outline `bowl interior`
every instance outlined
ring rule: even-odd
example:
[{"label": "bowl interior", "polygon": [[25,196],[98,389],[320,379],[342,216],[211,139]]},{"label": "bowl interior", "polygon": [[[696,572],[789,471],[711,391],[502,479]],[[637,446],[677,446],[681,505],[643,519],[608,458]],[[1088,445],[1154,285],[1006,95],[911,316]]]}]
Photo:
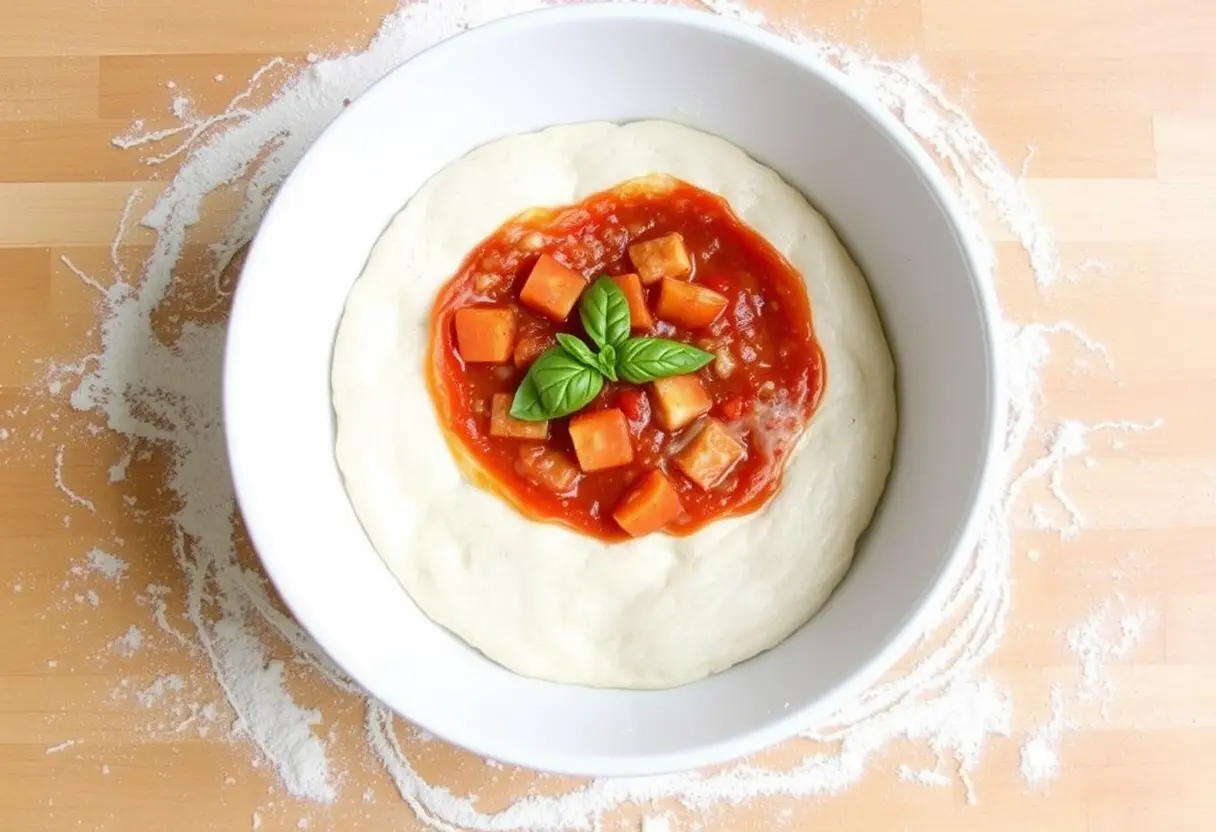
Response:
[{"label": "bowl interior", "polygon": [[[635,774],[692,767],[755,751],[829,709],[890,666],[916,634],[915,618],[942,586],[974,534],[974,517],[997,424],[995,362],[983,295],[932,164],[876,105],[857,102],[825,68],[809,64],[780,40],[704,14],[653,8],[582,8],[537,13],[486,26],[426,52],[394,72],[359,100],[322,136],[281,190],[251,250],[237,296],[225,368],[226,423],[234,480],[254,543],[287,603],[332,657],[382,701],[425,728],[483,754],[539,768],[587,774]],[[559,123],[670,119],[725,137],[781,173],[829,217],[869,278],[898,366],[899,424],[896,463],[882,504],[848,576],[818,616],[776,649],[707,680],[669,691],[635,692],[584,689],[521,678],[491,662],[430,621],[415,607],[369,544],[349,503],[333,458],[329,373],[332,342],[347,294],[379,233],[421,184],[443,166],[486,141]]]}]

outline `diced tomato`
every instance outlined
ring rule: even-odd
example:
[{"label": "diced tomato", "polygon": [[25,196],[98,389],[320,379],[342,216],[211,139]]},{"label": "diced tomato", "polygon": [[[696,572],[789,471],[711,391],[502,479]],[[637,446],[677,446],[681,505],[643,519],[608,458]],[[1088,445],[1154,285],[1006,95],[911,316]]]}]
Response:
[{"label": "diced tomato", "polygon": [[641,432],[650,421],[651,411],[648,397],[640,390],[631,388],[622,391],[617,397],[616,404],[624,413],[630,424],[631,429],[635,434]]},{"label": "diced tomato", "polygon": [[495,363],[510,360],[516,335],[517,317],[513,309],[494,307],[466,307],[455,311],[453,316],[458,351],[465,362]]},{"label": "diced tomato", "polygon": [[724,417],[731,420],[737,419],[743,414],[743,401],[741,397],[734,396],[727,399],[720,405],[720,409]]},{"label": "diced tomato", "polygon": [[633,449],[627,421],[623,412],[615,408],[578,414],[570,420],[568,428],[580,466],[584,472],[592,472],[628,464],[633,461]]},{"label": "diced tomato", "polygon": [[652,470],[643,477],[619,502],[613,513],[613,517],[622,528],[633,537],[639,537],[660,530],[678,517],[683,511],[676,488],[660,470]]},{"label": "diced tomato", "polygon": [[529,335],[520,338],[514,349],[513,356],[514,363],[518,369],[525,369],[542,354],[557,343],[552,335]]},{"label": "diced tomato", "polygon": [[727,307],[727,300],[725,296],[699,285],[678,280],[664,278],[661,283],[656,309],[658,317],[681,326],[694,329],[707,327],[715,321]]},{"label": "diced tomato", "polygon": [[708,491],[720,483],[746,454],[746,448],[727,431],[721,423],[712,418],[707,420],[703,428],[674,458],[675,465],[691,480],[703,490]]},{"label": "diced tomato", "polygon": [[509,415],[513,396],[507,393],[498,393],[493,395],[491,409],[491,423],[490,432],[492,436],[507,438],[541,440],[548,439],[549,421],[526,421],[517,419]]},{"label": "diced tomato", "polygon": [[521,290],[520,301],[537,312],[555,321],[565,321],[586,285],[584,278],[546,253],[540,256]]},{"label": "diced tomato", "polygon": [[679,430],[710,410],[713,403],[697,375],[687,374],[657,380],[651,383],[656,401],[656,420],[663,429],[669,432]]},{"label": "diced tomato", "polygon": [[681,233],[672,233],[655,239],[630,245],[628,251],[630,259],[643,284],[650,285],[664,278],[680,279],[689,277],[692,270],[692,264]]},{"label": "diced tomato", "polygon": [[621,290],[624,295],[628,305],[632,328],[636,330],[649,330],[654,324],[653,318],[646,304],[645,290],[638,275],[631,273],[611,278]]},{"label": "diced tomato", "polygon": [[582,475],[577,466],[562,452],[550,449],[542,445],[527,444],[520,446],[515,467],[516,473],[539,486],[559,495],[571,495],[576,488]]}]

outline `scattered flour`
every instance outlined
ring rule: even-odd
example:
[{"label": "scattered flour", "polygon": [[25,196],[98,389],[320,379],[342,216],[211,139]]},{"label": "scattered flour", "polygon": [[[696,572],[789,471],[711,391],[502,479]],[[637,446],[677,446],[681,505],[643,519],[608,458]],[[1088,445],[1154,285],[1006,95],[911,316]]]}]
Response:
[{"label": "scattered flour", "polygon": [[47,748],[45,752],[47,755],[58,753],[78,744],[78,740],[68,740],[58,744]]},{"label": "scattered flour", "polygon": [[96,511],[95,504],[90,500],[80,495],[65,484],[63,477],[63,469],[65,448],[61,445],[55,453],[53,471],[53,478],[56,488],[62,492],[72,504],[82,506],[92,512]]},{"label": "scattered flour", "polygon": [[648,817],[643,818],[640,828],[640,832],[673,832],[671,825],[671,820],[669,815],[661,815],[660,816]]},{"label": "scattered flour", "polygon": [[114,649],[123,657],[131,657],[141,649],[144,637],[141,629],[135,625],[131,625],[125,633],[113,642]]},{"label": "scattered flour", "polygon": [[1046,722],[1036,728],[1022,745],[1020,752],[1020,771],[1027,783],[1035,787],[1057,776],[1060,767],[1059,742],[1064,731],[1078,727],[1078,722],[1068,714],[1087,703],[1097,703],[1099,719],[1107,720],[1114,691],[1105,667],[1110,661],[1127,657],[1144,639],[1153,616],[1151,609],[1142,606],[1132,609],[1120,593],[1113,598],[1104,600],[1066,635],[1066,646],[1080,663],[1080,677],[1070,693],[1060,682],[1052,687],[1050,697],[1050,715]]},{"label": "scattered flour", "polygon": [[88,552],[86,556],[87,568],[105,578],[118,582],[127,572],[128,564],[123,560],[96,547]]},{"label": "scattered flour", "polygon": [[174,674],[158,677],[150,686],[136,692],[136,700],[142,707],[149,708],[158,703],[166,693],[181,691],[186,686],[182,676]]},{"label": "scattered flour", "polygon": [[929,786],[944,787],[951,785],[954,781],[950,777],[936,770],[924,769],[915,769],[906,765],[900,765],[897,770],[900,780]]},{"label": "scattered flour", "polygon": [[[410,4],[387,17],[365,51],[332,57],[310,55],[307,68],[288,78],[281,58],[262,66],[219,114],[196,113],[183,95],[171,102],[177,125],[148,132],[140,121],[113,142],[118,148],[142,150],[150,167],[181,161],[181,166],[148,212],[134,220],[155,233],[155,243],[138,275],[128,274],[117,256],[137,194],[128,199],[111,252],[112,282],[106,284],[64,260],[79,279],[98,293],[101,310],[101,351],[59,369],[74,408],[98,415],[129,444],[110,472],[111,483],[123,482],[131,456],[155,446],[173,454],[165,486],[177,500],[172,555],[181,574],[182,627],[166,611],[167,588],[150,585],[137,600],[149,609],[159,628],[210,668],[236,716],[235,729],[272,765],[290,794],[324,803],[334,800],[341,777],[331,770],[318,710],[298,704],[286,689],[287,672],[316,674],[350,696],[363,695],[273,601],[264,579],[239,563],[232,527],[234,505],[224,451],[219,394],[224,325],[186,320],[169,342],[159,337],[152,322],[171,294],[203,298],[193,311],[205,314],[232,292],[224,268],[251,236],[280,183],[323,128],[354,98],[400,62],[448,36],[485,21],[542,6],[541,0],[433,0]],[[1001,462],[1009,490],[988,512],[980,541],[963,577],[909,662],[793,742],[807,753],[790,767],[774,769],[747,762],[721,770],[640,779],[591,781],[562,795],[531,794],[494,813],[422,777],[401,749],[395,716],[373,699],[365,702],[366,740],[419,820],[438,830],[594,829],[605,813],[624,804],[672,798],[693,809],[775,795],[802,797],[838,792],[862,780],[871,759],[901,738],[931,749],[939,763],[932,769],[899,767],[900,779],[936,787],[959,781],[973,800],[972,777],[990,737],[1011,735],[1013,701],[1008,691],[983,669],[1001,639],[1010,607],[1013,548],[1009,518],[1030,484],[1045,486],[1063,515],[1035,514],[1068,541],[1084,533],[1084,513],[1064,488],[1064,470],[1096,429],[1124,432],[1152,427],[1122,423],[1040,422],[1041,374],[1056,337],[1067,337],[1111,363],[1103,348],[1070,323],[1009,322],[1005,326],[1009,417]],[[969,118],[915,61],[892,62],[781,30],[802,51],[838,66],[857,89],[893,111],[919,140],[934,152],[974,217],[986,205],[1005,223],[1025,250],[1038,285],[1045,288],[1061,277],[1059,254],[1017,176],[1009,171]],[[202,268],[175,270],[209,193],[242,182],[244,202]],[[1021,771],[1028,784],[1041,783],[1059,770],[1058,740],[1067,727],[1065,690],[1051,691],[1052,716],[1022,746]],[[1118,618],[1119,639],[1112,648],[1094,647],[1085,621],[1068,641],[1082,667],[1082,686],[1094,665],[1132,650],[1148,624],[1147,610]],[[707,0],[713,12],[757,25],[771,25],[764,15],[733,0]],[[974,218],[968,230],[982,256],[985,279],[995,280],[996,251]],[[55,455],[54,480],[69,502],[94,510],[95,505],[63,484],[63,447]],[[134,625],[113,644],[122,656],[139,651],[144,633]],[[1023,459],[1030,438],[1047,438],[1046,451],[1036,459]],[[286,664],[272,657],[283,640],[293,648],[295,660]],[[172,677],[162,677],[139,694],[162,696]],[[667,832],[668,817],[643,820],[646,832]],[[133,496],[124,503],[138,517]]]},{"label": "scattered flour", "polygon": [[1033,731],[1020,750],[1020,772],[1026,783],[1032,786],[1040,785],[1057,776],[1060,768],[1058,744],[1063,731],[1070,726],[1064,715],[1063,690],[1058,684],[1051,689],[1050,700],[1051,715],[1046,723]]}]

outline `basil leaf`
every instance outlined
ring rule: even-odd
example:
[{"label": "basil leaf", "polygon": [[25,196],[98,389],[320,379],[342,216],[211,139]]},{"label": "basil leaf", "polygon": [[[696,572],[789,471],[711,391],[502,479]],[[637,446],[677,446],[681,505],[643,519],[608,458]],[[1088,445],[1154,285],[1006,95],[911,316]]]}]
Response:
[{"label": "basil leaf", "polygon": [[554,347],[542,354],[530,368],[528,375],[534,385],[546,418],[558,418],[574,412],[589,404],[602,390],[603,378],[599,370],[586,366],[559,347]]},{"label": "basil leaf", "polygon": [[623,293],[613,280],[607,276],[601,276],[584,292],[580,301],[580,318],[591,340],[601,348],[608,345],[619,346],[629,338],[631,323],[627,301]]},{"label": "basil leaf", "polygon": [[512,417],[524,421],[544,421],[548,419],[548,415],[544,409],[534,382],[530,374],[525,376],[525,378],[516,392],[509,412]]},{"label": "basil leaf", "polygon": [[637,337],[627,340],[617,351],[617,370],[622,379],[631,383],[640,384],[662,378],[694,372],[710,363],[714,358],[713,354],[687,344],[660,338]]},{"label": "basil leaf", "polygon": [[603,347],[600,353],[596,357],[598,362],[597,367],[608,379],[615,382],[618,378],[616,368],[617,352],[615,348],[611,343]]},{"label": "basil leaf", "polygon": [[596,355],[581,339],[566,333],[558,333],[555,338],[565,352],[583,364],[600,371],[601,365]]}]

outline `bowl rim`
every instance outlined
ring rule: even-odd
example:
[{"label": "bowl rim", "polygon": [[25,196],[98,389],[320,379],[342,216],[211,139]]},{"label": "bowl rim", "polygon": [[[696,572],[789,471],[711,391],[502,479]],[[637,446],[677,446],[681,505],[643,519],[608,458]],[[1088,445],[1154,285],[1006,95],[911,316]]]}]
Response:
[{"label": "bowl rim", "polygon": [[[997,328],[1002,319],[993,287],[983,279],[982,261],[968,231],[973,225],[938,166],[902,123],[880,103],[854,88],[841,72],[823,60],[803,53],[793,42],[744,21],[723,17],[713,12],[647,4],[595,3],[526,11],[477,26],[424,49],[387,72],[326,127],[296,165],[299,170],[346,114],[374,104],[386,81],[408,67],[417,68],[452,50],[469,50],[515,32],[549,25],[623,20],[674,24],[732,38],[773,54],[832,87],[876,125],[924,181],[945,216],[962,253],[979,308],[984,336],[988,377],[987,422],[983,456],[965,521],[917,607],[910,610],[897,630],[876,653],[819,699],[795,705],[749,732],[676,751],[613,756],[555,753],[524,746],[492,748],[457,725],[434,726],[396,707],[401,697],[368,684],[364,689],[414,725],[479,755],[539,770],[579,776],[636,776],[677,772],[735,760],[776,744],[837,711],[842,703],[869,688],[903,656],[921,636],[929,619],[943,607],[979,539],[980,528],[1003,480],[1002,441],[1006,416],[1004,349]],[[255,466],[243,464],[230,427],[241,411],[232,394],[241,347],[252,340],[245,332],[257,322],[243,301],[248,278],[244,273],[236,288],[225,341],[222,377],[224,437],[234,490],[250,539],[283,602],[332,661],[347,672],[324,621],[308,618],[310,589],[291,578],[291,557],[260,545],[262,523],[256,511],[247,511],[247,484],[257,477]],[[276,204],[289,187],[294,168],[266,213],[250,247],[244,271],[257,271],[257,240],[275,220]]]}]

